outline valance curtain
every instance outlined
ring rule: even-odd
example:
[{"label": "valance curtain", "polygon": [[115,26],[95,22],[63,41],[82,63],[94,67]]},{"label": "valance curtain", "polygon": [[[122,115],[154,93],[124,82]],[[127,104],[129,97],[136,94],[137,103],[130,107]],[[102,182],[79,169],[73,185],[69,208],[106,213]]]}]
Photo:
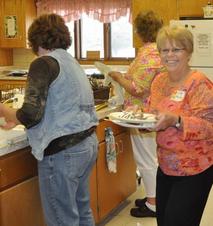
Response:
[{"label": "valance curtain", "polygon": [[107,23],[114,21],[118,19],[122,16],[126,16],[128,12],[130,15],[131,1],[132,0],[37,0],[36,2],[37,10],[37,14],[40,15],[46,13],[56,13],[60,15],[64,18],[66,22],[72,21],[80,19],[82,13],[86,13],[91,18],[99,20],[100,22]]}]

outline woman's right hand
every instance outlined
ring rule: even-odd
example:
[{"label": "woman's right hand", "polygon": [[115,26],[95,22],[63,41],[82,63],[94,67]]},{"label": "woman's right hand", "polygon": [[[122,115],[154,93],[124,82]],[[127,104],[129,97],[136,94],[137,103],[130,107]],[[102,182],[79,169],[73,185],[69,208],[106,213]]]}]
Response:
[{"label": "woman's right hand", "polygon": [[157,122],[155,128],[156,131],[159,131],[167,129],[169,127],[175,126],[176,122],[177,124],[178,119],[178,115],[176,115],[168,113],[159,113],[156,118],[157,118]]},{"label": "woman's right hand", "polygon": [[11,119],[10,111],[11,112],[15,112],[11,115],[16,115],[16,109],[9,108],[4,105],[5,104],[0,103],[0,117],[4,117],[5,122],[1,125],[0,124],[0,128],[5,130],[9,130],[13,128],[17,125],[16,122]]}]

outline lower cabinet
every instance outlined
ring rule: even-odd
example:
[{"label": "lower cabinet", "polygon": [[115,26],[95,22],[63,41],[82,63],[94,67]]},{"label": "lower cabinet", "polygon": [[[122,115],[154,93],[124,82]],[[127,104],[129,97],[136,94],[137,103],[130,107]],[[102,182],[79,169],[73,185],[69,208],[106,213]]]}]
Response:
[{"label": "lower cabinet", "polygon": [[97,182],[98,196],[97,200],[99,220],[101,220],[107,216],[110,212],[120,204],[131,194],[136,190],[135,167],[134,161],[132,156],[131,145],[128,133],[123,133],[116,136],[115,138],[117,157],[116,155],[117,167],[117,172],[115,173],[109,172],[107,167],[106,156],[106,146],[105,142],[100,143],[99,148],[99,153],[97,161]]},{"label": "lower cabinet", "polygon": [[0,193],[0,208],[1,212],[0,219],[0,225],[3,226],[45,226],[41,206],[39,193],[38,186],[38,178],[34,177],[23,182],[17,185],[5,190]]},{"label": "lower cabinet", "polygon": [[[136,191],[136,168],[133,156],[132,148],[128,129],[119,126],[109,121],[102,120],[97,128],[97,134],[99,142],[98,158],[92,172],[90,180],[91,204],[96,223],[100,222],[105,218],[117,207],[131,194]],[[116,173],[109,172],[107,165],[106,154],[105,129],[109,127],[112,129],[115,139],[117,169]]]}]

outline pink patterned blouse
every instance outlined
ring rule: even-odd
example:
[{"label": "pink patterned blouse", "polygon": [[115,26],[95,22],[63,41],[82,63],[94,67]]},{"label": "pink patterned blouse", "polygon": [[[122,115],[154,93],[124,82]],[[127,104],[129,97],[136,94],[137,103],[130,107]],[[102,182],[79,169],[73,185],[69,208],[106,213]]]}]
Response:
[{"label": "pink patterned blouse", "polygon": [[157,148],[159,164],[164,173],[168,175],[181,176],[198,174],[213,165],[213,83],[204,76],[201,72],[193,71],[183,85],[177,88],[167,86],[168,74],[166,73],[159,74],[152,83],[149,107],[150,111],[156,110],[160,112],[168,112],[177,114],[181,116],[183,123],[183,129],[181,130],[174,127],[170,127],[163,131],[157,133]]},{"label": "pink patterned blouse", "polygon": [[134,88],[136,92],[140,92],[144,90],[145,90],[143,97],[139,98],[140,97],[135,97],[130,94],[126,92],[125,95],[124,107],[126,108],[131,106],[138,105],[142,108],[146,100],[149,95],[150,86],[153,79],[162,69],[161,61],[159,55],[156,45],[156,43],[146,43],[144,46],[139,49],[137,56],[134,61],[130,64],[129,70],[127,72],[125,76],[125,78],[132,81],[133,88]]}]

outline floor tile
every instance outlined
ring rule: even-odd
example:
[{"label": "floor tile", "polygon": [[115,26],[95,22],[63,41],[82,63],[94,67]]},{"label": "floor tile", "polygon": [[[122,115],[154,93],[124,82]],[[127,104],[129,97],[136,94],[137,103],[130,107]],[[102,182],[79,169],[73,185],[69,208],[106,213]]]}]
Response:
[{"label": "floor tile", "polygon": [[105,225],[108,226],[125,226],[129,224],[130,222],[131,224],[131,218],[130,220],[129,216],[122,216],[118,215],[114,217],[110,222]]}]

